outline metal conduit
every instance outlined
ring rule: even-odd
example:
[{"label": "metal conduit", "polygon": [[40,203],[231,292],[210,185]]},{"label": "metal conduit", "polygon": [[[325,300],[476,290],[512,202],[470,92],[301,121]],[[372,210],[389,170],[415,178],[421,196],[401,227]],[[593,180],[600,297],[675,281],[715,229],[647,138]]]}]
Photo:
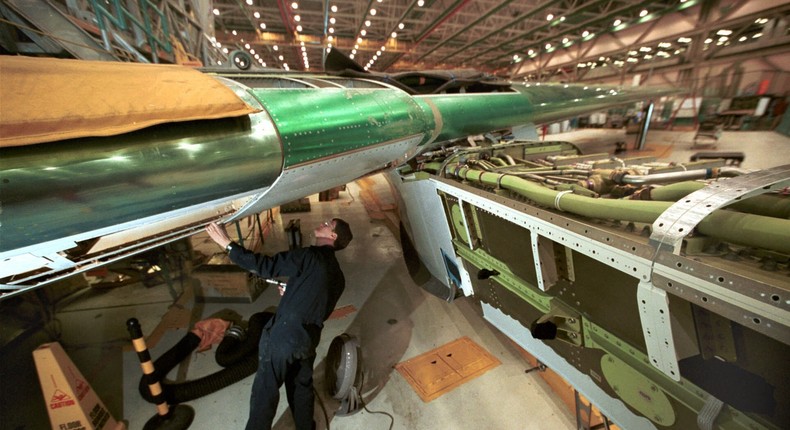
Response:
[{"label": "metal conduit", "polygon": [[624,175],[618,179],[612,178],[617,183],[634,185],[657,184],[672,182],[680,180],[709,179],[717,177],[738,176],[747,172],[743,169],[725,167],[717,169],[702,169],[687,171],[663,173],[644,175]]}]

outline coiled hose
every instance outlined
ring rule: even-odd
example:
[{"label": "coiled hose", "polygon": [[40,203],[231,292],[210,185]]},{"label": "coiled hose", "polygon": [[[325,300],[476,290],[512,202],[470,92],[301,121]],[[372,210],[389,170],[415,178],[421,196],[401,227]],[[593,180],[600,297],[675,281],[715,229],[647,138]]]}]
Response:
[{"label": "coiled hose", "polygon": [[164,377],[177,365],[190,355],[200,343],[200,337],[191,332],[187,333],[176,345],[154,361],[154,372],[141,378],[138,389],[142,397],[150,403],[155,403],[148,387],[150,381],[160,381],[167,404],[178,404],[199,398],[217,391],[241,380],[255,372],[258,364],[258,344],[263,328],[274,314],[269,312],[261,312],[252,315],[249,320],[246,338],[241,340],[236,337],[226,335],[218,346],[216,353],[216,362],[225,368],[214,373],[195,380],[178,383],[165,381]]}]

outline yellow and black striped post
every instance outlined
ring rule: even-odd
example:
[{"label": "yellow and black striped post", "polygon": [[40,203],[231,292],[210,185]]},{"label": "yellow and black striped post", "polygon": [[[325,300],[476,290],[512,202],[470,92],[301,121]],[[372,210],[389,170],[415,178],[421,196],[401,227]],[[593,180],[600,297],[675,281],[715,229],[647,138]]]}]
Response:
[{"label": "yellow and black striped post", "polygon": [[139,322],[136,318],[130,318],[127,322],[127,328],[130,334],[134,348],[139,358],[146,382],[157,406],[157,414],[152,417],[144,426],[144,430],[165,429],[187,429],[192,422],[194,415],[194,411],[191,407],[184,405],[175,405],[171,409],[166,400],[159,380],[156,380],[154,376],[154,365],[146,345]]}]

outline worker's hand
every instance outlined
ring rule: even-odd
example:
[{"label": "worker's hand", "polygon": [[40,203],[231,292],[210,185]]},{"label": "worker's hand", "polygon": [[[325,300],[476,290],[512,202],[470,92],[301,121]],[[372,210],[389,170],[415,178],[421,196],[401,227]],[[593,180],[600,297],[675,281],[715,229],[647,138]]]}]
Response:
[{"label": "worker's hand", "polygon": [[278,286],[278,291],[280,296],[283,296],[285,293],[285,287],[281,286]]},{"label": "worker's hand", "polygon": [[215,222],[213,222],[207,225],[206,230],[211,239],[215,241],[218,245],[224,249],[228,244],[232,242],[225,229],[224,226],[221,226]]}]

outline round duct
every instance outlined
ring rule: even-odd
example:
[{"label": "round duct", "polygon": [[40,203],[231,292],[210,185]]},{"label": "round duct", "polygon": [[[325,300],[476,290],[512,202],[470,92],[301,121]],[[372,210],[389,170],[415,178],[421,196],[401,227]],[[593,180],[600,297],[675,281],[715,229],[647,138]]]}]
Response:
[{"label": "round duct", "polygon": [[356,338],[344,333],[334,338],[327,353],[326,382],[330,395],[341,402],[340,406],[336,412],[335,416],[347,416],[358,412],[363,406],[360,395],[362,378],[360,361],[361,357],[359,343]]}]

